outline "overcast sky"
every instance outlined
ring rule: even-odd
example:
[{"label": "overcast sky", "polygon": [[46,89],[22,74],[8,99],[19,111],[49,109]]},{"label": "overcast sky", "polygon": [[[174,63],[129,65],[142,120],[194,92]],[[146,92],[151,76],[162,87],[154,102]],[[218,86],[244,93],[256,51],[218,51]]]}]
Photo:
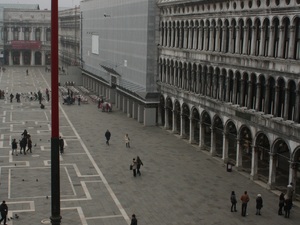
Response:
[{"label": "overcast sky", "polygon": [[[51,0],[0,0],[0,3],[19,4],[39,4],[41,10],[42,9],[46,9],[44,8],[51,9]],[[80,1],[82,0],[58,0],[59,7],[68,7],[73,8],[75,5],[78,6],[80,5]]]}]

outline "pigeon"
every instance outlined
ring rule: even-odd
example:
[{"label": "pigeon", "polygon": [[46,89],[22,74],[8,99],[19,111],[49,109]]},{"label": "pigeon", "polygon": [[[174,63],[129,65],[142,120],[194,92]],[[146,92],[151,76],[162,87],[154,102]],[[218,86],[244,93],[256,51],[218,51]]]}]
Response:
[{"label": "pigeon", "polygon": [[34,144],[34,147],[38,146],[36,145],[38,144]]}]

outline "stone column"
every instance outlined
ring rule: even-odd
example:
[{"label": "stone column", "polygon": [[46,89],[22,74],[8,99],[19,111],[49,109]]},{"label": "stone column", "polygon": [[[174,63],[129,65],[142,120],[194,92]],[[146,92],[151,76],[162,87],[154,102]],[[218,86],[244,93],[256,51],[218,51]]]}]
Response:
[{"label": "stone column", "polygon": [[275,96],[274,109],[274,113],[273,113],[275,117],[281,116],[279,115],[278,114],[278,107],[282,107],[278,105],[279,101],[279,87],[277,86],[275,86]]},{"label": "stone column", "polygon": [[223,133],[223,147],[222,158],[225,163],[228,161],[228,133],[224,132]]},{"label": "stone column", "polygon": [[224,97],[224,92],[223,88],[224,76],[223,74],[220,74],[219,80],[220,78],[219,83],[219,90],[218,99],[222,101],[223,101]]},{"label": "stone column", "polygon": [[170,41],[171,37],[171,26],[170,28],[168,24],[167,31],[167,47],[170,47],[171,45]]},{"label": "stone column", "polygon": [[241,53],[245,54],[248,54],[248,48],[249,34],[249,30],[250,28],[246,26],[243,27],[244,31],[244,35],[243,46],[243,52]]},{"label": "stone column", "polygon": [[128,97],[127,102],[127,117],[130,118],[132,117],[132,106],[131,101]]},{"label": "stone column", "polygon": [[274,35],[275,37],[274,30],[274,26],[270,26],[270,32],[269,36],[270,38],[268,50],[269,51],[268,54],[269,57],[273,57],[274,47],[274,40],[275,42],[274,38],[275,39]]},{"label": "stone column", "polygon": [[289,28],[290,37],[288,49],[289,49],[288,52],[288,57],[289,59],[293,59],[295,58],[294,54],[295,44],[295,26],[291,26],[291,24]]},{"label": "stone column", "polygon": [[241,169],[242,167],[242,147],[240,143],[240,140],[237,140],[237,147],[236,162],[236,167],[237,169]]},{"label": "stone column", "polygon": [[240,49],[240,34],[241,36],[240,31],[241,33],[239,26],[237,26],[236,29],[236,42],[235,53],[240,54],[241,54]]},{"label": "stone column", "polygon": [[196,76],[196,93],[199,94],[200,94],[200,71],[197,65]]},{"label": "stone column", "polygon": [[11,50],[8,51],[9,55],[9,65],[12,66],[13,65],[12,52]]},{"label": "stone column", "polygon": [[245,106],[245,80],[242,78],[240,81],[241,85],[240,89],[239,104],[241,106]]},{"label": "stone column", "polygon": [[172,23],[171,30],[171,40],[170,47],[174,47],[175,33],[175,28]]},{"label": "stone column", "polygon": [[197,49],[197,45],[198,39],[197,34],[198,36],[197,28],[194,24],[193,30],[194,28],[193,36],[194,34],[193,41],[193,49]]},{"label": "stone column", "polygon": [[265,46],[266,48],[265,43],[265,38],[266,34],[265,31],[265,27],[263,26],[259,28],[261,31],[260,36],[261,44],[259,50],[259,54],[260,56],[264,56],[265,54]]},{"label": "stone column", "polygon": [[208,45],[208,35],[209,29],[208,31],[209,28],[208,27],[204,27],[203,31],[204,29],[204,35],[203,46],[202,50],[206,51],[207,49],[208,51],[207,43]]},{"label": "stone column", "polygon": [[178,46],[178,33],[179,33],[177,25],[176,24],[174,28],[175,30],[175,35],[174,33],[175,37],[174,36],[175,40],[174,47],[177,48]]},{"label": "stone column", "polygon": [[229,45],[228,52],[230,53],[234,53],[234,43],[233,34],[233,30],[234,30],[232,26],[230,26],[229,29],[229,38],[228,36],[229,40]]},{"label": "stone column", "polygon": [[183,44],[183,48],[187,49],[188,47],[188,27],[184,27],[184,37]]},{"label": "stone column", "polygon": [[194,126],[192,116],[190,116],[190,130],[189,143],[192,143],[190,144],[194,143]]},{"label": "stone column", "polygon": [[184,44],[183,46],[184,39],[183,41],[183,34],[184,36],[183,31],[183,27],[180,26],[179,29],[179,48],[183,48]]},{"label": "stone column", "polygon": [[251,170],[251,172],[250,176],[251,180],[257,180],[258,178],[258,156],[257,147],[253,146],[251,146],[252,152]]},{"label": "stone column", "polygon": [[202,50],[202,44],[203,40],[202,39],[202,35],[204,31],[202,26],[199,27],[198,42],[198,49],[201,50]]},{"label": "stone column", "polygon": [[274,159],[275,155],[274,153],[269,153],[270,157],[269,168],[269,175],[268,182],[267,184],[269,189],[273,189],[273,188],[275,182],[276,176],[276,163]]},{"label": "stone column", "polygon": [[192,42],[193,39],[192,38],[193,34],[192,36],[192,29],[193,29],[189,24],[188,31],[188,41],[187,46],[188,44],[187,48],[192,49],[193,44],[193,40]]},{"label": "stone column", "polygon": [[259,80],[256,85],[257,89],[256,87],[256,108],[255,106],[256,111],[260,111],[261,101],[261,83],[259,83]]},{"label": "stone column", "polygon": [[201,123],[200,122],[199,133],[199,145],[200,149],[202,149],[204,145],[204,138],[205,134],[204,129],[205,129],[203,124]]},{"label": "stone column", "polygon": [[23,66],[24,62],[24,60],[23,53],[24,55],[23,51],[20,51],[20,66]]},{"label": "stone column", "polygon": [[217,99],[217,91],[218,87],[217,78],[218,75],[214,73],[213,76],[213,92],[212,97],[215,99]]},{"label": "stone column", "polygon": [[287,88],[285,88],[285,95],[284,110],[284,117],[283,115],[284,120],[288,120],[289,106],[290,94],[290,90],[287,86]]},{"label": "stone column", "polygon": [[278,56],[279,58],[283,58],[284,54],[284,52],[285,39],[284,35],[285,35],[284,30],[284,26],[280,26],[279,29],[279,34],[278,49]]},{"label": "stone column", "polygon": [[144,121],[144,106],[140,104],[138,106],[138,118],[137,119],[139,123],[143,123]]},{"label": "stone column", "polygon": [[211,145],[210,154],[213,156],[217,155],[216,154],[216,141],[215,128],[213,127],[211,127]]},{"label": "stone column", "polygon": [[237,84],[238,78],[237,80],[236,75],[234,75],[234,80],[233,91],[233,95],[232,100],[231,100],[233,104],[236,104],[237,102]]},{"label": "stone column", "polygon": [[19,36],[19,40],[24,40],[24,37],[25,27],[20,27],[19,30],[20,28]]},{"label": "stone column", "polygon": [[248,94],[247,98],[248,96],[247,103],[247,109],[252,109],[253,107],[252,100],[253,102],[253,93],[252,86],[252,82],[250,79],[248,82]]},{"label": "stone column", "polygon": [[184,130],[185,124],[185,119],[184,121],[183,116],[181,113],[180,120],[180,137],[183,138],[185,134],[185,128]]},{"label": "stone column", "polygon": [[35,64],[35,51],[33,50],[31,50],[31,66],[34,66]]},{"label": "stone column", "polygon": [[263,109],[265,113],[265,114],[269,114],[271,112],[269,112],[270,96],[270,87],[268,79],[267,82],[265,86],[266,87],[265,90],[266,88],[265,94],[266,92],[264,102],[264,109]]},{"label": "stone column", "polygon": [[220,29],[223,29],[221,27],[217,26],[216,29],[216,39],[213,41],[217,42],[215,44],[215,51],[218,52],[220,51],[220,36],[219,38],[220,34]]},{"label": "stone column", "polygon": [[213,32],[214,34],[214,27],[210,26],[212,27],[209,27],[209,33],[210,31],[209,40],[209,44],[208,49],[209,51],[213,51],[213,45],[215,40],[214,39]]},{"label": "stone column", "polygon": [[30,29],[30,40],[35,40],[35,35],[34,37],[35,29],[36,28],[32,27]]},{"label": "stone column", "polygon": [[256,50],[257,50],[256,46],[257,40],[257,30],[255,26],[253,26],[250,28],[248,29],[252,29],[252,36],[250,50],[250,55],[256,55]]},{"label": "stone column", "polygon": [[228,74],[226,77],[226,88],[227,86],[226,91],[226,102],[230,102],[230,78]]},{"label": "stone column", "polygon": [[176,133],[177,129],[176,117],[176,113],[174,109],[174,105],[173,107],[172,112],[172,124],[173,122],[172,127],[172,133]]},{"label": "stone column", "polygon": [[169,123],[168,114],[169,116],[167,109],[167,101],[165,101],[164,109],[165,119],[165,123],[164,127],[166,130],[169,129]]},{"label": "stone column", "polygon": [[41,64],[43,66],[45,66],[45,52],[43,51],[42,50],[41,55],[42,59]]},{"label": "stone column", "polygon": [[219,50],[225,53],[226,52],[226,48],[227,38],[228,38],[226,34],[226,28],[228,27],[224,26],[222,28],[223,32],[222,33],[222,49]]},{"label": "stone column", "polygon": [[168,31],[167,33],[168,29],[167,24],[166,22],[164,25],[164,35],[163,42],[163,46],[167,46],[167,45]]}]

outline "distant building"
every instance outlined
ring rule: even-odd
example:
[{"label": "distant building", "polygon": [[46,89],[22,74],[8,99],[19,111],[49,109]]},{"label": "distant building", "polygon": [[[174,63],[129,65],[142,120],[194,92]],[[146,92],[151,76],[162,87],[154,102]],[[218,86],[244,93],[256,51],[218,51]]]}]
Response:
[{"label": "distant building", "polygon": [[156,81],[157,61],[155,37],[156,19],[156,3],[152,0],[128,0],[124,1],[98,0],[90,0],[86,1],[81,1],[82,21],[82,65],[83,85],[97,95],[101,96],[111,103],[115,103],[115,107],[123,111],[129,117],[133,118],[147,126],[156,124],[157,107],[159,102]]},{"label": "distant building", "polygon": [[81,33],[81,18],[80,7],[75,7],[75,8],[60,10],[59,13],[59,54],[60,64],[62,67],[67,66],[79,66],[81,61],[80,51]]},{"label": "distant building", "polygon": [[51,55],[50,43],[51,41],[51,12],[47,10],[39,10],[39,5],[33,4],[0,4],[0,22],[1,30],[0,53],[1,51],[0,60],[1,64],[8,65],[21,66],[32,65],[30,66],[41,65],[50,65]]},{"label": "distant building", "polygon": [[300,34],[299,0],[232,1],[203,1],[157,0],[160,13],[160,43],[158,56],[159,64],[158,76],[161,95],[159,112],[161,125],[182,138],[226,162],[234,163],[236,167],[253,179],[263,181],[270,189],[275,187],[285,192],[286,185],[292,182],[296,185],[296,194],[300,195]]}]

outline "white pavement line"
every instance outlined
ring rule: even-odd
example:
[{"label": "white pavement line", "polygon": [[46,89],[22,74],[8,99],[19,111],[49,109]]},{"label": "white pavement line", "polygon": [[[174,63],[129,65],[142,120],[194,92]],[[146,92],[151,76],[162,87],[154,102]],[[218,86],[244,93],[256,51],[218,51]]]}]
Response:
[{"label": "white pavement line", "polygon": [[73,183],[68,171],[67,167],[64,167],[66,173],[68,178],[71,185],[71,186],[73,193],[74,196],[77,196],[75,188],[74,189]]},{"label": "white pavement line", "polygon": [[98,173],[98,175],[82,175],[76,164],[72,164],[68,163],[70,164],[61,164],[61,166],[69,166],[67,165],[72,166],[73,166],[76,173],[77,177],[100,177]]},{"label": "white pavement line", "polygon": [[109,218],[113,218],[122,217],[122,215],[110,215],[112,216],[107,216],[93,217],[86,217],[86,220],[103,219]]},{"label": "white pavement line", "polygon": [[79,217],[81,221],[81,224],[84,225],[88,225],[87,221],[86,220],[83,212],[81,207],[69,207],[67,208],[61,208],[61,210],[75,210],[73,209],[77,210]]},{"label": "white pavement line", "polygon": [[60,108],[66,119],[70,125],[73,131],[77,137],[81,144],[81,145],[86,153],[92,164],[98,173],[102,180],[110,195],[121,213],[123,217],[127,222],[129,225],[130,223],[130,219],[126,212],[122,206],[118,199],[111,188],[103,174],[88,150],[86,146],[82,140],[78,133],[73,125],[65,112],[61,106],[60,104]]}]

